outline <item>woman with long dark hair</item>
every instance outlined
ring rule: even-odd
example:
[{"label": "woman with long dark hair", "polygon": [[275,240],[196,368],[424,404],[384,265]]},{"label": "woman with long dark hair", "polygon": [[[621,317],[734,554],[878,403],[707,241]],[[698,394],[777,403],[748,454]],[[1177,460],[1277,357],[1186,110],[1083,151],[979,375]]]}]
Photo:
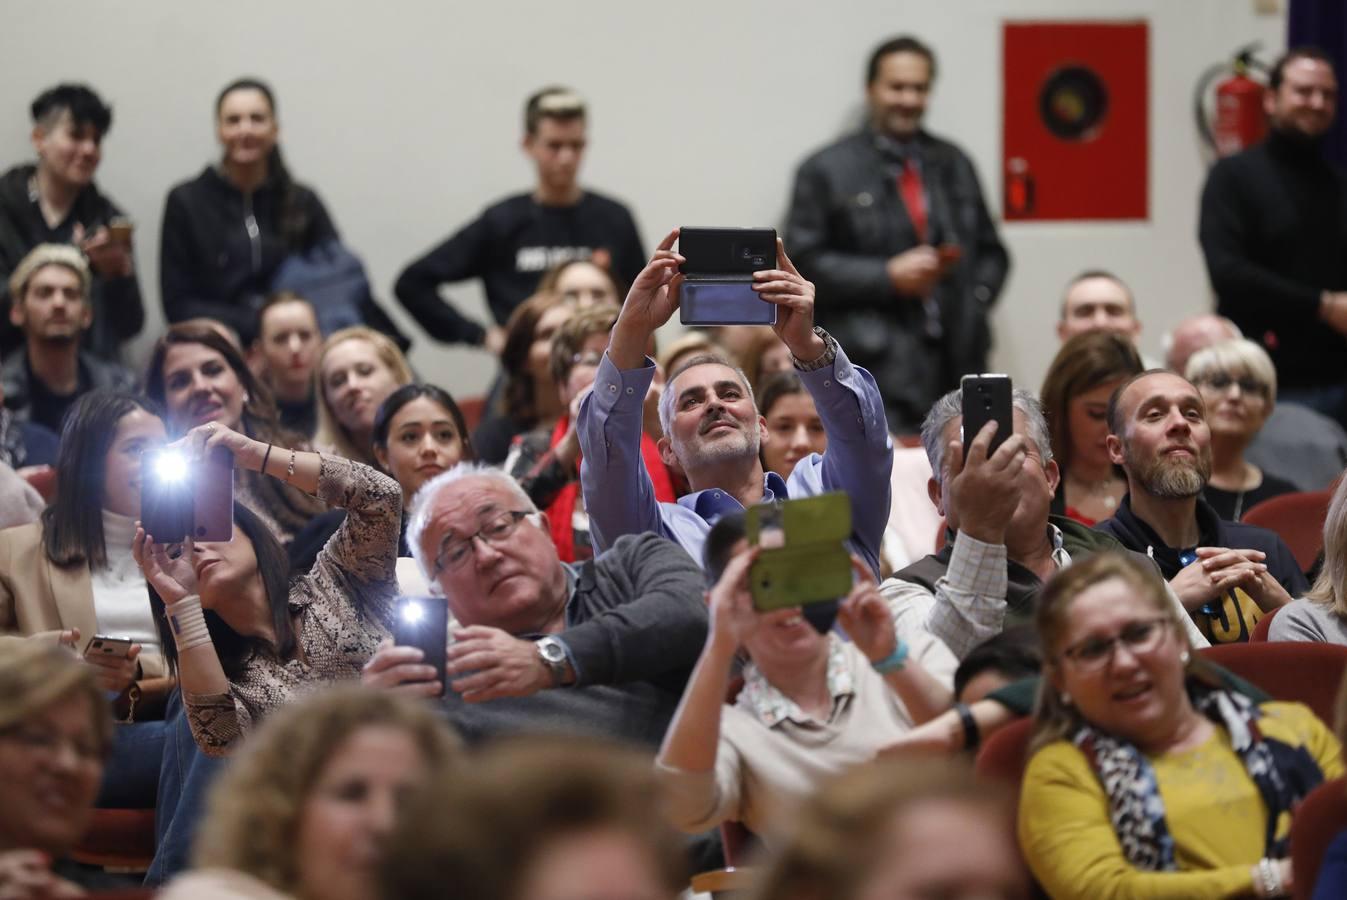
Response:
[{"label": "woman with long dark hair", "polygon": [[270,86],[261,81],[245,77],[228,84],[217,97],[215,107],[217,137],[223,151],[220,161],[207,167],[200,175],[173,188],[167,199],[161,235],[160,272],[164,311],[170,323],[196,317],[212,317],[232,327],[246,347],[255,337],[256,316],[278,268],[288,255],[305,252],[338,234],[318,194],[293,179],[281,156],[276,101]]},{"label": "woman with long dark hair", "polygon": [[[155,345],[146,374],[145,393],[166,408],[169,433],[179,437],[194,427],[211,421],[269,444],[297,450],[309,449],[305,439],[281,428],[270,390],[252,374],[238,349],[212,327],[185,323],[171,326]],[[239,473],[235,484],[236,498],[262,521],[282,543],[288,543],[324,506],[291,485],[247,471]]]},{"label": "woman with long dark hair", "polygon": [[[411,560],[412,554],[405,541],[406,528],[409,518],[406,514],[416,493],[427,481],[460,462],[475,460],[463,413],[449,393],[432,384],[410,383],[399,387],[378,406],[374,419],[371,448],[378,467],[397,480],[402,490],[404,514],[399,539],[399,560]],[[345,511],[338,508],[318,516],[298,534],[288,549],[292,572],[308,572],[321,550],[347,517]],[[428,589],[417,565],[399,566],[399,582],[403,594],[418,593]]]},{"label": "woman with long dark hair", "polygon": [[200,458],[217,446],[232,451],[236,468],[289,484],[348,512],[346,519],[308,573],[290,582],[286,552],[257,516],[236,502],[232,541],[188,544],[177,559],[138,527],[133,552],[148,580],[165,654],[180,679],[192,732],[204,753],[223,756],[256,719],[313,683],[354,678],[391,628],[402,492],[397,482],[370,467],[341,458],[270,445],[214,421],[193,428],[179,445],[190,458]]}]

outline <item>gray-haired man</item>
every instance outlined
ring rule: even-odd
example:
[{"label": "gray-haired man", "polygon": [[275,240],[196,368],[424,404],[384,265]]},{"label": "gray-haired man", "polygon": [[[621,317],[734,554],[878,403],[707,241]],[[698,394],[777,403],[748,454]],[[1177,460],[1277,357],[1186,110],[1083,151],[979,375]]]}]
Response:
[{"label": "gray-haired man", "polygon": [[624,536],[609,550],[579,566],[560,562],[545,519],[514,480],[500,470],[462,463],[425,484],[414,500],[407,540],[426,575],[447,602],[452,621],[446,685],[436,685],[434,669],[421,664],[420,650],[385,646],[365,666],[364,681],[374,686],[433,697],[444,687],[447,717],[470,740],[514,732],[584,732],[654,746],[661,740],[707,634],[701,570],[678,546],[653,534]]},{"label": "gray-haired man", "polygon": [[[881,589],[893,612],[897,629],[931,673],[951,680],[958,662],[979,644],[1010,626],[1031,621],[1039,590],[1050,576],[1082,555],[1107,550],[1126,552],[1118,541],[1065,517],[1051,516],[1049,510],[1059,478],[1041,405],[1031,393],[1017,389],[1013,396],[1013,434],[992,453],[987,453],[995,426],[989,422],[964,448],[960,435],[962,395],[956,388],[935,403],[923,422],[922,439],[933,473],[927,492],[948,523],[946,547],[912,564],[884,582]],[[1194,639],[1197,646],[1206,646],[1199,634]]]}]

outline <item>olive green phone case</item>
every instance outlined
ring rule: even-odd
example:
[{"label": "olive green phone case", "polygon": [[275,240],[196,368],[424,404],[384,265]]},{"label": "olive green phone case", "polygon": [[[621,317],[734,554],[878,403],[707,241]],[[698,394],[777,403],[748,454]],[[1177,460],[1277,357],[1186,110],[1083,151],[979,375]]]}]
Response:
[{"label": "olive green phone case", "polygon": [[844,598],[852,588],[851,557],[844,543],[852,532],[852,515],[849,497],[840,491],[811,497],[755,506],[746,510],[746,531],[750,544],[763,547],[750,572],[750,585],[755,608],[763,612]]}]

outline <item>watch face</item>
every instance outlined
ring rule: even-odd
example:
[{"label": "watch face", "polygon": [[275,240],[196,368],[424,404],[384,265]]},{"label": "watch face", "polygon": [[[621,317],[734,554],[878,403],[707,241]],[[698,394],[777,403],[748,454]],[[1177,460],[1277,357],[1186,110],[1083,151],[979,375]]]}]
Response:
[{"label": "watch face", "polygon": [[559,643],[553,640],[547,640],[545,639],[538,642],[539,652],[545,661],[552,664],[559,664],[565,660],[565,651]]}]

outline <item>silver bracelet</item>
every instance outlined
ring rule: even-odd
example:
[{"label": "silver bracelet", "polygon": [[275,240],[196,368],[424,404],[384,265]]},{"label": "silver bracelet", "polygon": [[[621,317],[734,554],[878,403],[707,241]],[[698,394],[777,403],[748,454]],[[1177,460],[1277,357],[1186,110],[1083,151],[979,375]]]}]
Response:
[{"label": "silver bracelet", "polygon": [[1284,890],[1279,870],[1275,862],[1268,858],[1264,857],[1257,863],[1261,893],[1262,897],[1280,897],[1284,895]]},{"label": "silver bracelet", "polygon": [[289,461],[285,478],[285,483],[289,484],[294,473],[296,457],[296,451],[292,449],[290,455]]}]

